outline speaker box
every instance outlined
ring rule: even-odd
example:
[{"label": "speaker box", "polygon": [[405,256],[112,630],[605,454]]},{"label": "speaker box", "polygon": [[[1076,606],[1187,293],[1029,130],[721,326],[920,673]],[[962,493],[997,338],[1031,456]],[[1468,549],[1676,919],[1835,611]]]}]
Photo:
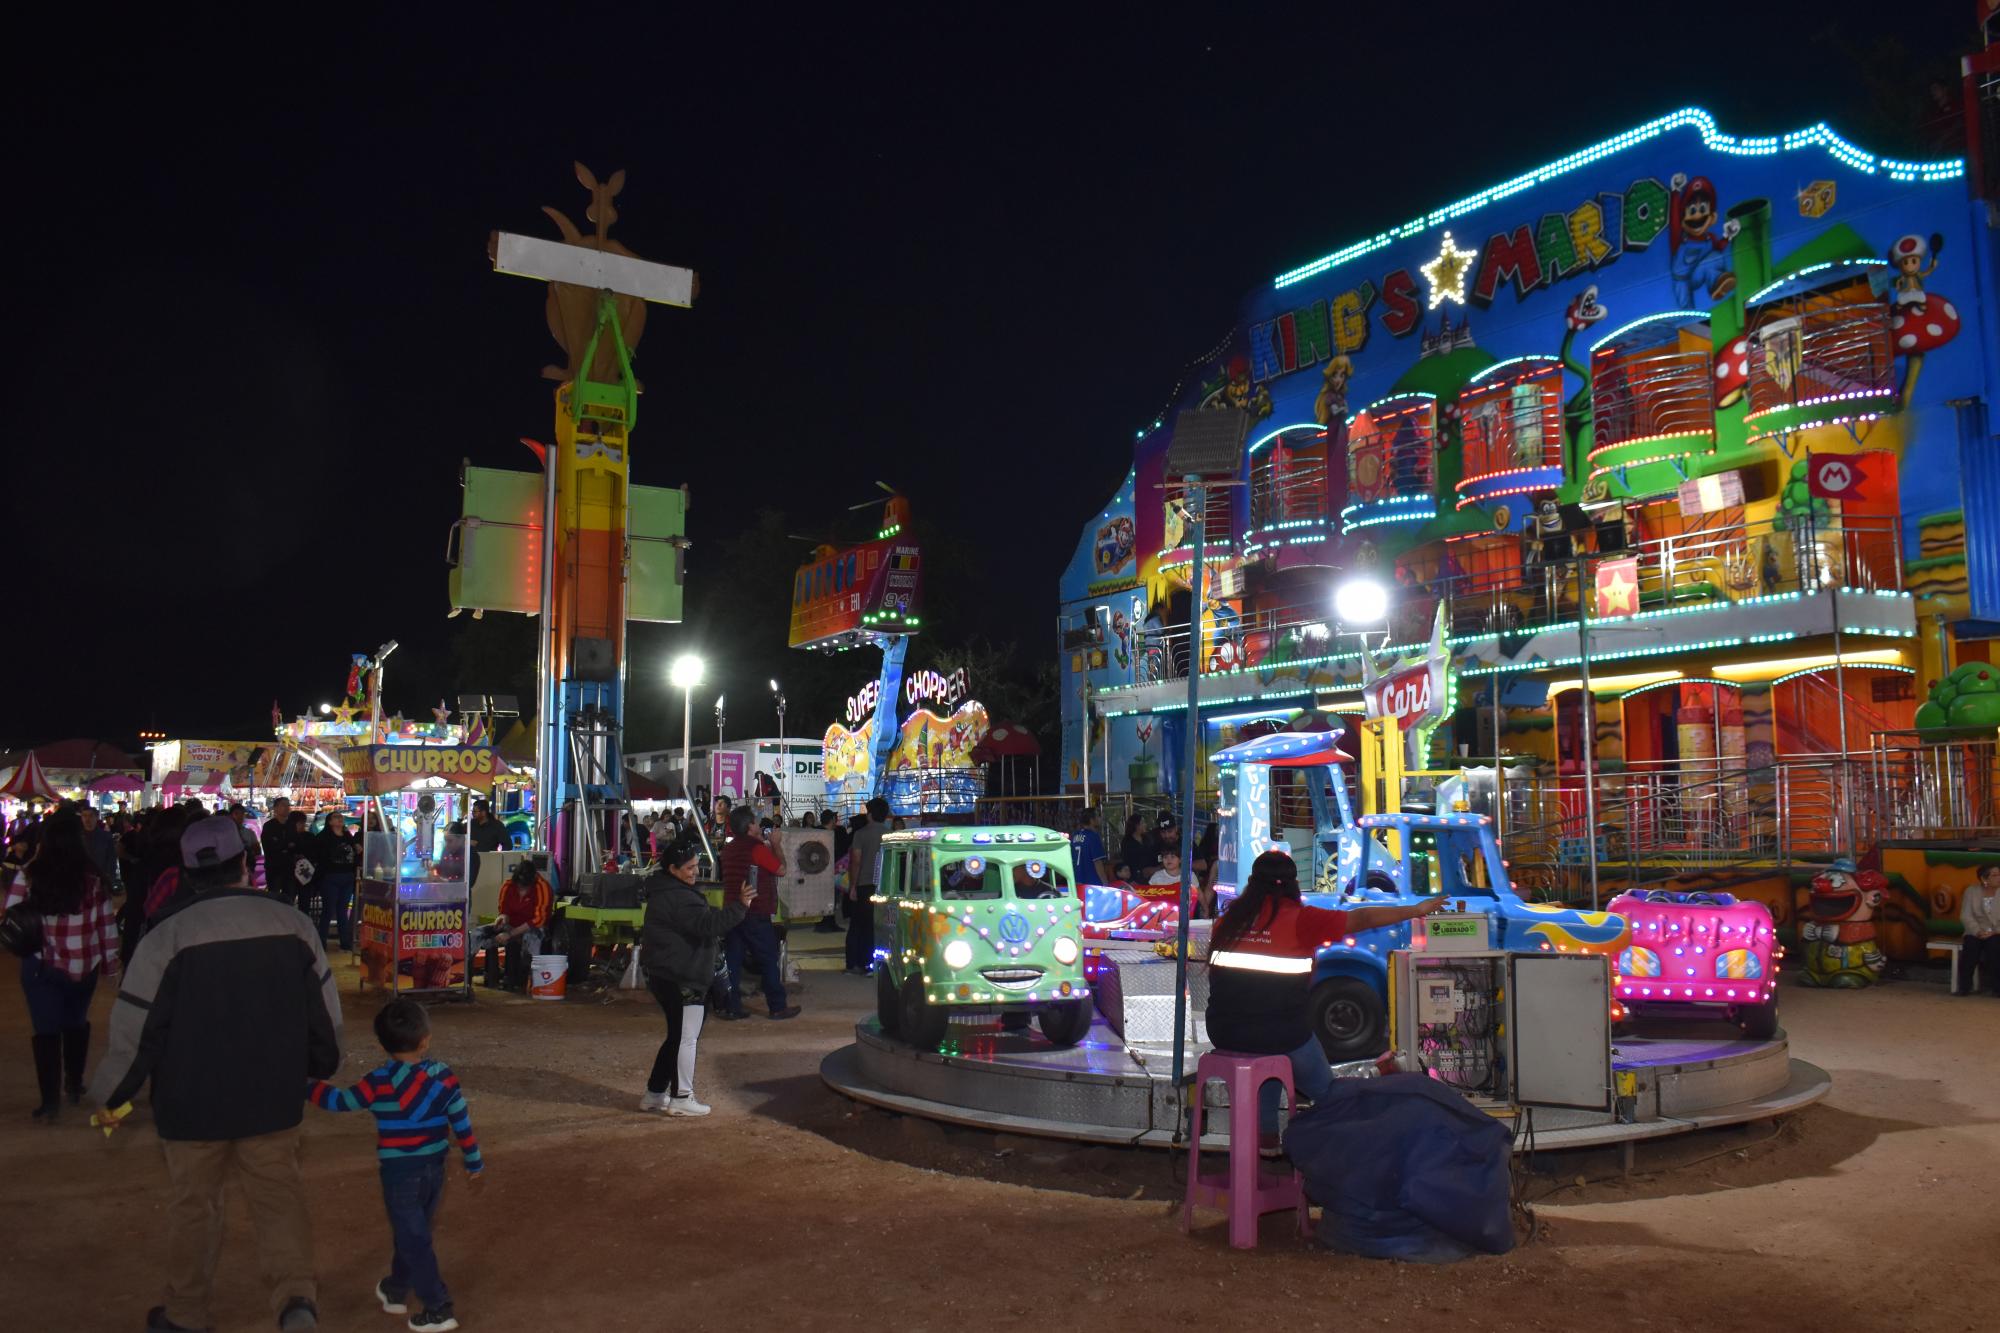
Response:
[{"label": "speaker box", "polygon": [[593,682],[612,682],[618,677],[611,640],[579,636],[573,640],[571,669],[574,679]]},{"label": "speaker box", "polygon": [[620,909],[637,909],[640,905],[640,885],[645,876],[623,873],[580,874],[577,878],[577,897],[581,905],[597,908]]}]

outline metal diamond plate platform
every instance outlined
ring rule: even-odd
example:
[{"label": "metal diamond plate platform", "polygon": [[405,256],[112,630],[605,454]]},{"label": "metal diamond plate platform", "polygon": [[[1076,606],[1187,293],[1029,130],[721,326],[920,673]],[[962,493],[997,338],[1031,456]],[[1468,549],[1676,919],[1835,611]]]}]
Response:
[{"label": "metal diamond plate platform", "polygon": [[[982,1016],[954,1022],[940,1051],[924,1052],[884,1035],[872,1017],[856,1025],[856,1041],[829,1054],[821,1065],[822,1081],[845,1095],[877,1107],[954,1124],[1103,1144],[1167,1147],[1180,1141],[1185,1091],[1171,1082],[1171,1043],[1126,1041],[1099,1015],[1085,1040],[1070,1050],[1053,1047],[1035,1031],[1007,1031],[995,1020]],[[1536,1111],[1537,1147],[1590,1146],[1628,1142],[1775,1116],[1819,1101],[1831,1087],[1828,1074],[1807,1062],[1790,1059],[1783,1034],[1770,1041],[1729,1040],[1711,1026],[1688,1024],[1618,1041],[1613,1067],[1635,1077],[1636,1094],[1628,1119],[1586,1112]],[[1226,1144],[1226,1117],[1211,1117],[1204,1143]],[[1191,1045],[1187,1057],[1188,1083],[1203,1046]]]}]

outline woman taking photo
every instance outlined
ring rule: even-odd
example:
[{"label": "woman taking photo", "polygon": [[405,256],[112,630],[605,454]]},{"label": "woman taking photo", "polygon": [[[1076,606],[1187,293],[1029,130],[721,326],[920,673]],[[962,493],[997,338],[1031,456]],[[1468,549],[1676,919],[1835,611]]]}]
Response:
[{"label": "woman taking photo", "polygon": [[[1209,958],[1208,1037],[1217,1050],[1289,1056],[1295,1091],[1301,1100],[1318,1102],[1332,1085],[1330,1066],[1311,1028],[1306,1008],[1317,950],[1343,937],[1423,916],[1443,907],[1443,897],[1412,905],[1379,905],[1340,910],[1311,908],[1301,902],[1296,863],[1284,852],[1268,851],[1257,857],[1243,891],[1218,918],[1212,931]],[[1265,1132],[1276,1132],[1276,1087],[1267,1085],[1261,1100]]]},{"label": "woman taking photo", "polygon": [[32,1118],[53,1124],[59,1109],[59,1089],[66,1089],[73,1105],[81,1100],[90,1034],[89,1009],[99,976],[116,977],[119,971],[119,932],[105,883],[86,850],[81,819],[74,810],[64,809],[42,823],[39,849],[6,892],[4,909],[24,903],[41,916],[40,948],[21,960],[21,980],[32,1025],[32,1048],[41,1101]]},{"label": "woman taking photo", "polygon": [[737,900],[720,909],[710,907],[695,886],[700,848],[692,842],[675,845],[664,856],[665,874],[647,899],[641,939],[641,963],[650,990],[666,1015],[667,1035],[657,1053],[639,1109],[677,1116],[706,1116],[711,1108],[693,1098],[693,1081],[697,1044],[705,1013],[705,998],[713,977],[722,937],[743,919],[756,892],[754,878],[740,886]]}]

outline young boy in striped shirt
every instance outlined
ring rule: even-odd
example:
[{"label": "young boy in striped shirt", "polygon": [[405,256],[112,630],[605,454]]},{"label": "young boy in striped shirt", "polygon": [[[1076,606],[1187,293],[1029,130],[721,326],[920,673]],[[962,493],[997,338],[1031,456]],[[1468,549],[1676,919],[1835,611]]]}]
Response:
[{"label": "young boy in striped shirt", "polygon": [[414,1293],[420,1306],[406,1326],[418,1333],[442,1333],[459,1328],[433,1249],[431,1223],[443,1191],[449,1137],[458,1141],[471,1190],[481,1186],[482,1159],[457,1078],[445,1064],[427,1059],[431,1033],[426,1010],[412,999],[396,998],[384,1005],[373,1020],[377,1039],[391,1058],[350,1088],[342,1089],[317,1079],[310,1082],[306,1096],[314,1105],[329,1111],[369,1110],[376,1118],[381,1179],[395,1247],[391,1273],[378,1283],[374,1293],[388,1314],[408,1313],[407,1298]]}]

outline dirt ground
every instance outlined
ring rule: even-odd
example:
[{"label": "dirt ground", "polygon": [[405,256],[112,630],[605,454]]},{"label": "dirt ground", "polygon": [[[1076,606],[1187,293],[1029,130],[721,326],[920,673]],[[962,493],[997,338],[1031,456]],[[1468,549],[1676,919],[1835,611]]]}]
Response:
[{"label": "dirt ground", "polygon": [[[439,1219],[439,1252],[464,1328],[494,1333],[742,1327],[923,1330],[1224,1325],[1488,1329],[1667,1329],[1988,1330],[2000,1221],[2000,999],[1950,999],[1938,985],[1910,981],[1869,992],[1787,991],[1782,1002],[1795,1053],[1832,1072],[1828,1101],[1783,1121],[1645,1145],[1629,1178],[1609,1153],[1547,1155],[1531,1186],[1538,1232],[1513,1254],[1434,1269],[1336,1256],[1290,1239],[1285,1218],[1269,1217],[1259,1250],[1232,1252],[1216,1213],[1189,1239],[1176,1229],[1179,1157],[960,1132],[856,1106],[823,1087],[816,1069],[872,1001],[871,984],[837,973],[837,957],[809,957],[801,1020],[709,1025],[696,1089],[716,1110],[706,1121],[643,1116],[635,1106],[664,1022],[644,994],[559,1004],[504,997],[436,1008],[434,1049],[463,1079],[491,1171],[483,1197],[470,1199],[457,1175]],[[25,1009],[11,978],[0,989],[0,1214],[0,1329],[136,1330],[160,1295],[164,1174],[152,1129],[142,1122],[107,1142],[72,1111],[53,1129],[34,1125]],[[324,1329],[393,1329],[370,1295],[389,1255],[366,1118],[308,1112],[306,1173],[316,1234]],[[219,1330],[271,1328],[239,1208],[214,1303]],[[378,1058],[349,973],[346,1075],[358,1076]]]}]

